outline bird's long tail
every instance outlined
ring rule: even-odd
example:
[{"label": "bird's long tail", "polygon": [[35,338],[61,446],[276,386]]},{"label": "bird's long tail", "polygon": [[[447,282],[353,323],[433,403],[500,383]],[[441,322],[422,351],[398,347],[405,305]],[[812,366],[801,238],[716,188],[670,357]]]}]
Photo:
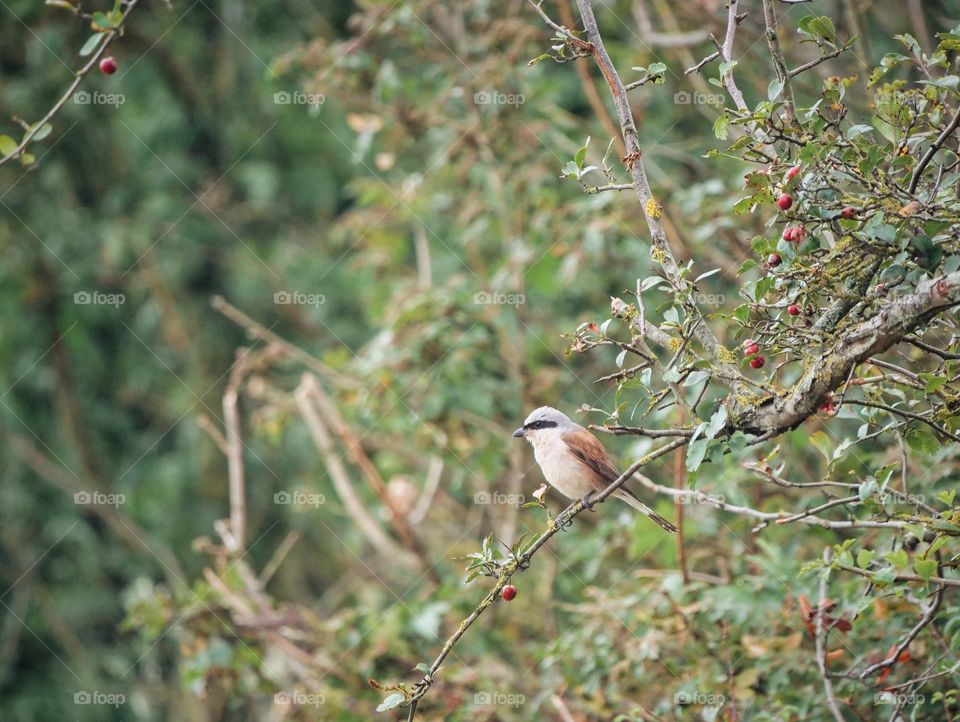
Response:
[{"label": "bird's long tail", "polygon": [[647,506],[629,490],[622,487],[613,494],[648,517],[666,531],[673,533],[678,531],[677,527],[667,520],[659,515]]}]

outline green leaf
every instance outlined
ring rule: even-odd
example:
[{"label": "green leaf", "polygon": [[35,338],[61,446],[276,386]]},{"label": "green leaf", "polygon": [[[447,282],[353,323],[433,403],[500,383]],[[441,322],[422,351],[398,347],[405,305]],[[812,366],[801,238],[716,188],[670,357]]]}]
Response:
[{"label": "green leaf", "polygon": [[737,61],[734,60],[722,63],[719,66],[719,72],[722,78],[736,67]]},{"label": "green leaf", "polygon": [[864,549],[859,552],[856,558],[857,566],[863,569],[867,569],[869,565],[875,556],[875,552],[872,550]]},{"label": "green leaf", "polygon": [[768,85],[768,99],[772,101],[776,100],[782,93],[784,86],[784,82],[778,79],[773,79]]},{"label": "green leaf", "polygon": [[651,64],[647,70],[651,74],[662,74],[666,72],[667,68],[666,64],[658,62]]},{"label": "green leaf", "polygon": [[726,406],[722,406],[712,415],[703,436],[707,439],[713,439],[725,427],[728,414]]},{"label": "green leaf", "polygon": [[17,150],[18,144],[12,137],[5,135],[0,135],[0,156],[5,157],[9,156]]},{"label": "green leaf", "polygon": [[945,375],[941,375],[928,373],[920,373],[919,376],[925,383],[924,391],[928,394],[932,393],[947,383],[947,379]]},{"label": "green leaf", "polygon": [[833,449],[833,445],[830,439],[824,431],[818,431],[811,435],[810,440],[811,444],[826,457],[828,462],[832,460]]},{"label": "green leaf", "polygon": [[430,666],[425,663],[419,663],[415,666],[415,670],[423,672],[424,674],[428,674],[430,671]]},{"label": "green leaf", "polygon": [[728,136],[727,127],[729,123],[729,118],[726,114],[722,114],[715,119],[713,130],[714,130],[714,134],[717,139],[726,140]]},{"label": "green leaf", "polygon": [[905,438],[911,449],[923,453],[932,454],[937,452],[940,448],[940,444],[935,435],[925,429],[918,426],[913,426],[906,431]]},{"label": "green leaf", "polygon": [[709,439],[698,439],[688,446],[686,461],[686,468],[688,472],[693,473],[700,467],[706,454],[710,441]]},{"label": "green leaf", "polygon": [[386,711],[396,708],[401,704],[406,701],[405,695],[398,693],[393,693],[384,699],[376,709],[377,712]]},{"label": "green leaf", "polygon": [[852,139],[866,133],[872,132],[876,129],[869,125],[861,124],[857,124],[850,127],[845,134],[848,139]]},{"label": "green leaf", "polygon": [[80,49],[79,54],[81,57],[85,57],[94,52],[103,36],[99,33],[95,33],[88,38]]},{"label": "green leaf", "polygon": [[798,21],[798,28],[805,33],[825,40],[836,46],[836,32],[835,27],[831,19],[826,16],[807,16]]},{"label": "green leaf", "polygon": [[665,281],[664,277],[658,276],[652,276],[645,278],[641,284],[641,293]]},{"label": "green leaf", "polygon": [[32,141],[40,141],[44,139],[49,136],[52,131],[53,127],[51,123],[46,123],[40,127],[32,137]]},{"label": "green leaf", "polygon": [[907,554],[903,549],[899,549],[887,555],[887,559],[897,568],[906,568],[910,562]]},{"label": "green leaf", "polygon": [[940,492],[936,494],[936,498],[947,506],[952,508],[954,501],[957,492],[956,489],[948,489]]},{"label": "green leaf", "polygon": [[574,157],[574,161],[578,168],[582,168],[586,155],[590,141],[590,137],[587,137],[586,141],[583,146],[579,148]]},{"label": "green leaf", "polygon": [[914,568],[915,572],[926,581],[930,579],[935,574],[938,565],[936,561],[931,559],[915,561]]}]

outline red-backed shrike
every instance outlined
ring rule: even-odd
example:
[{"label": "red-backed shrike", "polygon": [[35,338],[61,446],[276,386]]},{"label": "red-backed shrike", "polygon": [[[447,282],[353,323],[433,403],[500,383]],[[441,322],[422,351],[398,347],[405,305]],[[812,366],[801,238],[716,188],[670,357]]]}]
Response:
[{"label": "red-backed shrike", "polygon": [[[607,486],[619,478],[620,474],[610,460],[603,446],[588,430],[574,422],[561,412],[551,407],[544,406],[537,409],[528,416],[522,427],[513,432],[513,437],[526,438],[533,447],[535,457],[548,483],[572,500],[582,499],[588,504],[590,496],[603,491]],[[625,486],[621,486],[612,494],[648,517],[668,532],[677,532],[676,527],[647,506]]]}]

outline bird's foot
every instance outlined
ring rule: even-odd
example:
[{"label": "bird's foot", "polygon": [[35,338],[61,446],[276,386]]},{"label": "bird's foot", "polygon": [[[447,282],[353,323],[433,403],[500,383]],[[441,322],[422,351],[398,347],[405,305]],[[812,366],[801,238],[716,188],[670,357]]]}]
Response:
[{"label": "bird's foot", "polygon": [[581,504],[583,508],[589,511],[593,512],[594,510],[595,502],[592,501],[593,493],[592,491],[584,495],[584,496],[581,500]]}]

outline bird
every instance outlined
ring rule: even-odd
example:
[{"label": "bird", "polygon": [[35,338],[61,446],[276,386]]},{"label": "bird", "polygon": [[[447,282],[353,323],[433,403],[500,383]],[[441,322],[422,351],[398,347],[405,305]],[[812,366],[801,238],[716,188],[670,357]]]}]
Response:
[{"label": "bird", "polygon": [[[516,438],[525,438],[533,448],[535,458],[547,482],[571,500],[582,499],[585,505],[589,506],[591,496],[602,491],[621,476],[610,460],[604,447],[598,439],[587,430],[553,407],[543,406],[533,411],[512,435]],[[612,494],[648,517],[665,530],[672,533],[677,532],[677,527],[653,511],[625,486],[621,486]]]}]

